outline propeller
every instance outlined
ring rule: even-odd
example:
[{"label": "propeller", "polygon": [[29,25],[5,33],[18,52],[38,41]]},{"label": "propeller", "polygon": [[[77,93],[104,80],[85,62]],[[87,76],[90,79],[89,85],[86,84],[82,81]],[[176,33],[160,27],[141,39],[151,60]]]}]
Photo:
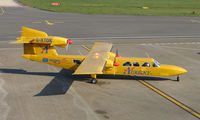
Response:
[{"label": "propeller", "polygon": [[116,54],[115,59],[117,57],[121,57],[118,53],[118,49],[116,50]]},{"label": "propeller", "polygon": [[67,52],[69,48],[69,44],[72,44],[72,41],[68,39],[67,42],[66,48],[66,52]]},{"label": "propeller", "polygon": [[122,57],[118,54],[118,50],[116,50],[116,53],[113,64],[114,68],[114,76],[115,74],[115,67],[120,65],[120,64],[116,62],[116,58],[118,57]]}]

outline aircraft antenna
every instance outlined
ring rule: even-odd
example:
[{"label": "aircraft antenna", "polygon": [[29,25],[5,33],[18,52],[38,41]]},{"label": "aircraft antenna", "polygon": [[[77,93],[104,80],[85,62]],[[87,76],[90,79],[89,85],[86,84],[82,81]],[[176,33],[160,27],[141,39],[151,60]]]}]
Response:
[{"label": "aircraft antenna", "polygon": [[149,54],[146,52],[145,53],[148,58],[150,58]]}]

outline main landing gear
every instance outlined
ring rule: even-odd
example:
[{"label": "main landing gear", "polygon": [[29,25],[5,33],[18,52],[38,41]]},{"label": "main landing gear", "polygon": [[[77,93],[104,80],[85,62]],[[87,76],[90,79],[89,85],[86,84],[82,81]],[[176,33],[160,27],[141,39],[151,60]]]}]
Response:
[{"label": "main landing gear", "polygon": [[91,79],[90,83],[95,84],[99,81],[96,79],[96,75],[91,75],[92,79]]},{"label": "main landing gear", "polygon": [[95,84],[99,81],[96,79],[92,78],[91,81],[92,84]]},{"label": "main landing gear", "polygon": [[180,80],[180,76],[178,74],[177,79],[178,83]]}]

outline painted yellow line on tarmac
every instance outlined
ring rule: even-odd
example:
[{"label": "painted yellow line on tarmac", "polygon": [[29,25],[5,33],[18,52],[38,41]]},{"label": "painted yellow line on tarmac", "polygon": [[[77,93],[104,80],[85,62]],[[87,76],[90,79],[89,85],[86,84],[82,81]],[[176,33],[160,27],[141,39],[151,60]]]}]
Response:
[{"label": "painted yellow line on tarmac", "polygon": [[41,22],[33,22],[31,23],[38,24],[43,23]]},{"label": "painted yellow line on tarmac", "polygon": [[1,14],[1,16],[4,15],[5,12],[3,8],[1,7],[0,6],[1,12],[0,16]]},{"label": "painted yellow line on tarmac", "polygon": [[47,25],[53,25],[55,24],[50,22],[46,20],[45,21]]},{"label": "painted yellow line on tarmac", "polygon": [[187,106],[177,100],[170,96],[160,90],[156,88],[150,84],[143,80],[138,80],[138,81],[147,87],[151,89],[165,98],[172,102],[186,111],[190,113],[194,116],[200,119],[200,114]]},{"label": "painted yellow line on tarmac", "polygon": [[[51,25],[65,23],[61,21],[52,22],[49,22],[48,20],[43,21],[48,25]],[[31,23],[36,24],[40,24],[44,22],[39,21],[34,21]]]},{"label": "painted yellow line on tarmac", "polygon": [[56,23],[60,24],[61,23],[65,23],[63,22],[53,22]]},{"label": "painted yellow line on tarmac", "polygon": [[200,20],[192,20],[194,19],[190,20],[192,23],[200,23]]},{"label": "painted yellow line on tarmac", "polygon": [[91,50],[91,49],[84,45],[81,45],[82,47],[89,51]]}]

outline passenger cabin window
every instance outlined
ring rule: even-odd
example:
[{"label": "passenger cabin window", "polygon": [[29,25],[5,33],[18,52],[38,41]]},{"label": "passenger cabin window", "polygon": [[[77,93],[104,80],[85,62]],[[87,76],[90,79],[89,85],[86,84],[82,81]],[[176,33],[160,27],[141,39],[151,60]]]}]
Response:
[{"label": "passenger cabin window", "polygon": [[132,66],[131,62],[124,62],[123,66]]},{"label": "passenger cabin window", "polygon": [[150,67],[150,63],[148,62],[144,62],[142,66],[143,67]]},{"label": "passenger cabin window", "polygon": [[79,60],[73,60],[74,64],[76,64],[80,65],[81,63],[81,61]]},{"label": "passenger cabin window", "polygon": [[139,65],[140,67],[139,62],[133,62],[133,66],[135,67],[139,67]]}]

